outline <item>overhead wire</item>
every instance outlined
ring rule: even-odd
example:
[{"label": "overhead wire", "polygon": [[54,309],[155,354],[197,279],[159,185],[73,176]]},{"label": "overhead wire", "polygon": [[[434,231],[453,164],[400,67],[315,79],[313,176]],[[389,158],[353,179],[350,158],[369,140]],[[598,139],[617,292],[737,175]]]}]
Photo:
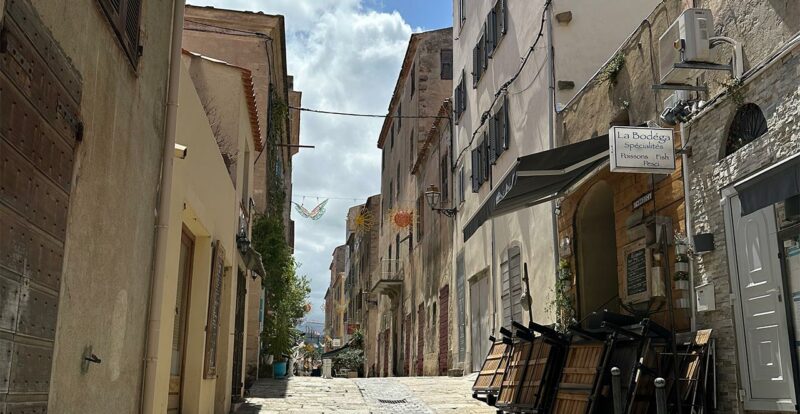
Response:
[{"label": "overhead wire", "polygon": [[450,119],[446,116],[428,116],[420,115],[416,116],[410,115],[388,115],[373,114],[357,113],[323,110],[303,107],[287,106],[291,109],[307,112],[334,115],[357,117],[379,118],[383,119],[387,118],[398,119]]},{"label": "overhead wire", "polygon": [[538,43],[544,36],[544,31],[546,20],[546,14],[553,0],[547,0],[543,8],[541,16],[540,27],[536,37],[524,56],[520,65],[515,73],[497,90],[491,103],[487,109],[481,114],[480,123],[473,132],[468,143],[459,153],[454,162],[457,166],[466,151],[469,150],[475,138],[486,123],[490,116],[492,110],[502,96],[508,92],[508,88],[521,74],[528,62]]}]

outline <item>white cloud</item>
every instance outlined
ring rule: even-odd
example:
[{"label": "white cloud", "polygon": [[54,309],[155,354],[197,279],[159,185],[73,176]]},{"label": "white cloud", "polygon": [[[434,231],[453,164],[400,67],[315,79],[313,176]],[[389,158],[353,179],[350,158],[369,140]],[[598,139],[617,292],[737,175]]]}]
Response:
[{"label": "white cloud", "polygon": [[[370,10],[362,0],[272,0],[268,2],[249,0],[201,0],[199,4],[231,9],[258,11],[286,16],[288,70],[295,78],[295,88],[303,92],[303,106],[328,110],[385,114],[412,29],[398,13],[380,13]],[[365,197],[380,192],[380,154],[376,145],[382,121],[378,119],[354,118],[307,113],[301,115],[301,140],[303,144],[316,145],[316,149],[303,149],[293,160],[294,193],[338,197],[364,197],[356,202],[347,200],[330,200],[325,217],[318,221],[311,221],[293,213],[296,223],[296,257],[302,264],[301,273],[308,275],[312,282],[311,300],[313,307],[309,320],[322,322],[325,318],[321,307],[330,276],[328,269],[333,248],[345,242],[345,219],[348,207],[365,202]],[[316,205],[316,198],[305,198],[306,207]],[[294,201],[303,201],[297,195]]]}]

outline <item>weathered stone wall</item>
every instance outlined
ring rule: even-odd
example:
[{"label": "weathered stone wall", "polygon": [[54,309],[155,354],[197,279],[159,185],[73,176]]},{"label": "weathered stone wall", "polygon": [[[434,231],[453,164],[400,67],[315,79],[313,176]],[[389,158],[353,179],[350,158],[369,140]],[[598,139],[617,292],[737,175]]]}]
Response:
[{"label": "weathered stone wall", "polygon": [[[695,285],[705,278],[714,283],[716,310],[697,314],[698,328],[712,328],[717,339],[717,368],[720,408],[720,412],[738,412],[742,409],[737,404],[738,392],[743,386],[739,380],[732,298],[732,289],[729,269],[723,209],[720,204],[721,190],[743,177],[800,151],[800,130],[797,125],[800,118],[800,88],[797,83],[800,72],[800,48],[796,48],[791,54],[780,60],[756,77],[747,80],[740,90],[742,101],[738,103],[726,95],[686,125],[687,139],[693,150],[690,165],[691,205],[694,233],[714,233],[716,250],[697,257],[695,265]],[[732,119],[740,103],[756,103],[767,118],[769,132],[725,158],[725,144]]]}]

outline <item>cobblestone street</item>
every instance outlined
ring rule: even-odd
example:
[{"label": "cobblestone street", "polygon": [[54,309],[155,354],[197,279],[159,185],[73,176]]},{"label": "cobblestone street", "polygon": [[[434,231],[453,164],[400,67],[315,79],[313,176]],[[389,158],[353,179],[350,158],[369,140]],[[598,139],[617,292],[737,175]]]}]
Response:
[{"label": "cobblestone street", "polygon": [[316,377],[296,377],[286,380],[261,380],[253,386],[245,403],[236,413],[243,414],[312,413],[461,413],[469,414],[494,413],[494,410],[482,403],[471,398],[471,385],[474,380],[474,376],[460,378],[442,377],[410,377],[388,378],[346,379],[337,378],[328,380]]}]

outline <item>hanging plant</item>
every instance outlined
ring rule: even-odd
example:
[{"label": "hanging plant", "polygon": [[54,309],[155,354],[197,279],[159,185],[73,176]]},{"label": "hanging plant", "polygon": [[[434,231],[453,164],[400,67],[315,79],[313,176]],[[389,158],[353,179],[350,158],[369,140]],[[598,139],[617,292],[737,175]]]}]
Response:
[{"label": "hanging plant", "polygon": [[571,266],[569,260],[561,259],[558,266],[556,281],[553,291],[553,298],[547,307],[547,312],[555,312],[556,329],[565,333],[569,326],[575,323],[575,312],[573,306],[571,293],[572,283],[572,275]]}]

